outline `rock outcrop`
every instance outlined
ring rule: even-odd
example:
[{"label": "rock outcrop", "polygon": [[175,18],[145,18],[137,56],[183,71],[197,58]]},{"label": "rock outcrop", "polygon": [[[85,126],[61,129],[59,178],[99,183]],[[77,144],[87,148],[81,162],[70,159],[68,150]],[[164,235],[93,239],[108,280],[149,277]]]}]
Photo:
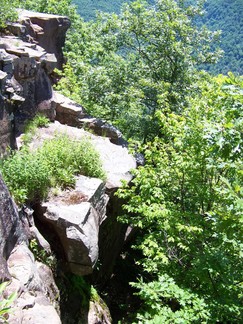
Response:
[{"label": "rock outcrop", "polygon": [[[58,303],[59,293],[49,267],[37,261],[28,247],[28,241],[34,238],[39,249],[49,254],[51,246],[60,252],[62,264],[61,271],[81,275],[91,274],[99,257],[101,262],[100,273],[97,277],[97,282],[105,281],[111,276],[114,263],[127,237],[127,226],[117,223],[117,217],[120,212],[121,202],[114,194],[121,185],[122,180],[131,181],[130,170],[136,167],[136,160],[128,153],[127,144],[117,129],[104,121],[88,115],[82,106],[63,96],[53,92],[51,77],[54,67],[61,67],[63,63],[63,55],[61,49],[64,43],[65,33],[70,24],[69,20],[65,17],[20,11],[20,23],[8,25],[14,35],[0,37],[0,156],[6,154],[7,147],[17,148],[17,136],[22,133],[26,121],[32,118],[39,112],[45,114],[52,122],[48,128],[40,129],[30,146],[33,149],[41,145],[46,138],[51,139],[58,133],[63,133],[78,140],[88,136],[100,155],[107,177],[106,181],[82,176],[77,177],[75,188],[63,191],[56,196],[50,195],[47,201],[31,209],[25,208],[18,211],[0,175],[0,280],[12,279],[6,293],[17,291],[19,296],[15,303],[16,311],[9,318],[10,323],[61,323]],[[87,323],[112,323],[107,309],[94,301],[90,305],[90,311],[87,316]],[[49,230],[56,240],[53,245],[53,238],[48,237]],[[36,228],[34,216],[41,232]],[[50,238],[50,244],[46,241]]]},{"label": "rock outcrop", "polygon": [[63,124],[69,125],[74,127],[83,128],[90,131],[94,134],[100,136],[109,138],[111,142],[118,145],[127,146],[127,142],[123,139],[122,134],[117,128],[103,120],[93,117],[88,115],[83,107],[72,100],[64,96],[57,92],[55,92],[54,99],[56,106],[56,120]]},{"label": "rock outcrop", "polygon": [[24,10],[19,10],[19,24],[15,24],[9,25],[9,29],[15,34],[24,38],[30,42],[38,44],[40,46],[48,53],[54,54],[57,60],[57,66],[60,70],[64,62],[64,58],[62,50],[65,42],[65,38],[66,32],[70,26],[70,21],[67,17],[49,14],[40,13]]},{"label": "rock outcrop", "polygon": [[[85,130],[61,124],[57,122],[51,124],[46,128],[40,129],[30,145],[34,148],[42,144],[45,139],[50,139],[60,134],[65,134],[72,138],[77,140],[88,137],[96,149],[99,153],[107,178],[105,183],[98,179],[90,178],[83,176],[79,176],[76,181],[76,185],[74,189],[65,191],[60,193],[55,197],[50,197],[47,202],[43,203],[41,208],[36,208],[36,213],[41,221],[49,224],[57,235],[65,255],[65,260],[70,271],[76,274],[82,275],[91,274],[98,258],[100,242],[99,241],[101,224],[106,223],[106,218],[116,219],[117,213],[107,213],[107,203],[111,211],[109,199],[113,196],[114,192],[121,186],[121,180],[131,181],[130,170],[136,167],[136,161],[128,152],[127,148],[111,143],[109,139],[91,134]],[[120,251],[121,247],[124,242],[124,234],[127,228],[119,224],[119,229],[106,234],[106,238],[110,243],[108,256],[110,261],[108,269],[112,269],[111,264],[114,264],[115,258]],[[116,204],[113,210],[118,208],[119,203],[117,199]],[[124,233],[120,236],[120,225]],[[112,244],[118,240],[119,244]],[[115,239],[110,240],[114,235]]]},{"label": "rock outcrop", "polygon": [[26,242],[22,242],[22,244],[17,245],[13,250],[8,260],[8,268],[12,278],[10,283],[7,289],[7,293],[16,292],[19,294],[13,306],[15,311],[11,313],[7,323],[14,324],[27,323],[31,324],[38,323],[43,323],[47,322],[55,324],[61,324],[58,304],[59,292],[56,286],[51,270],[45,265],[36,261],[32,252],[30,251]]},{"label": "rock outcrop", "polygon": [[95,264],[98,258],[98,239],[99,227],[105,217],[106,209],[108,198],[105,192],[105,185],[101,180],[93,178],[88,178],[83,176],[79,176],[76,182],[76,186],[74,190],[68,190],[42,204],[42,212],[38,213],[41,220],[50,224],[58,236],[65,254],[69,270],[74,274],[85,275],[92,273]]},{"label": "rock outcrop", "polygon": [[55,306],[58,310],[58,300],[59,292],[55,284],[51,270],[45,265],[36,261],[33,254],[28,247],[28,234],[25,228],[25,220],[22,220],[5,184],[0,175],[0,282],[7,281],[11,281],[5,292],[5,298],[13,292],[17,292],[17,298],[14,303],[14,307],[15,311],[11,313],[8,323],[44,323],[44,320],[57,324],[61,323],[60,318],[55,308]]},{"label": "rock outcrop", "polygon": [[9,29],[17,35],[8,35],[0,37],[0,135],[1,141],[0,154],[3,154],[8,146],[15,148],[16,146],[15,138],[18,133],[23,131],[23,127],[26,120],[33,118],[39,112],[44,114],[52,120],[55,120],[55,102],[53,98],[53,90],[50,75],[56,67],[61,67],[63,63],[62,47],[64,43],[66,31],[70,24],[70,22],[67,17],[35,13],[27,11],[20,11],[20,19],[21,23],[9,25]]}]

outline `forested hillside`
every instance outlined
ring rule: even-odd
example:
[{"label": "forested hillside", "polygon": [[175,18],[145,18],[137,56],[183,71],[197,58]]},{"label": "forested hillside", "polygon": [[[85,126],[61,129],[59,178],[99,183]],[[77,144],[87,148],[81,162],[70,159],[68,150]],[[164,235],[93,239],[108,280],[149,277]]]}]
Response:
[{"label": "forested hillside", "polygon": [[243,74],[243,0],[208,0],[205,6],[206,13],[202,20],[211,30],[222,30],[221,42],[220,46],[224,51],[224,55],[218,64],[212,67],[210,67],[210,71],[216,74],[221,73],[225,74],[229,71],[232,71],[236,73]]},{"label": "forested hillside", "polygon": [[[215,74],[221,73],[226,74],[230,71],[241,74],[243,74],[243,0],[207,0],[204,7],[205,9],[205,13],[204,17],[198,19],[198,24],[206,24],[210,30],[222,30],[220,46],[224,51],[224,55],[218,64],[211,66],[205,66],[203,67]],[[99,0],[95,1],[91,0],[72,0],[77,5],[78,11],[85,20],[94,19],[97,11],[114,12],[118,13],[120,10],[123,3],[127,2],[131,2],[131,0],[107,0],[109,1]],[[149,3],[154,3],[154,0],[150,0]]]},{"label": "forested hillside", "polygon": [[[59,73],[60,79],[56,87],[58,91],[83,105],[89,114],[109,122],[121,130],[125,137],[130,140],[134,155],[140,152],[144,157],[144,164],[137,167],[132,181],[119,190],[118,196],[124,203],[117,220],[132,227],[133,235],[119,258],[119,265],[107,282],[97,287],[107,302],[114,316],[119,315],[114,323],[150,323],[150,324],[189,323],[242,323],[242,282],[243,264],[242,260],[243,232],[243,171],[242,167],[243,153],[243,78],[232,73],[215,77],[199,69],[204,64],[214,65],[219,57],[215,44],[218,35],[199,24],[193,24],[201,12],[200,6],[184,6],[183,1],[167,0],[156,0],[156,8],[141,1],[135,1],[123,8],[120,14],[103,14],[94,21],[84,22],[70,5],[71,0],[49,0],[27,1],[21,0],[24,8],[68,15],[72,22],[65,45],[66,65]],[[120,286],[130,285],[129,293],[121,297]],[[97,274],[102,265],[102,260],[97,267]],[[119,282],[114,282],[119,271]],[[91,283],[96,285],[95,274]]]}]

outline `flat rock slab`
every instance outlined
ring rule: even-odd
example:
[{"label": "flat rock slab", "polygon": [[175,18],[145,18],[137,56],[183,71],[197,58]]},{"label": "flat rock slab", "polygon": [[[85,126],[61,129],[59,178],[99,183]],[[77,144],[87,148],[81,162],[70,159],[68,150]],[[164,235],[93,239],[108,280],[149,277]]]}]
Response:
[{"label": "flat rock slab", "polygon": [[49,127],[40,129],[35,139],[32,143],[32,147],[36,147],[40,146],[42,142],[46,139],[50,139],[54,137],[58,133],[62,134],[66,134],[72,138],[81,139],[85,137],[89,138],[98,152],[99,152],[102,163],[107,176],[106,187],[109,190],[118,189],[121,185],[121,179],[129,182],[132,178],[130,171],[136,168],[136,161],[134,157],[130,155],[127,148],[111,143],[109,139],[102,137],[94,135],[84,130],[69,126],[58,123],[56,120],[53,124],[52,122]]}]

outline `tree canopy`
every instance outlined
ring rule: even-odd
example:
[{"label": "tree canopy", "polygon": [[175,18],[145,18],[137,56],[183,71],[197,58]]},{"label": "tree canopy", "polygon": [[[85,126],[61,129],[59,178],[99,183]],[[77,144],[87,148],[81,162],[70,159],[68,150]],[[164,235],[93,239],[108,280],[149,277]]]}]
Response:
[{"label": "tree canopy", "polygon": [[[243,2],[240,0],[233,0],[229,1],[221,0],[206,0],[204,6],[205,14],[197,20],[199,25],[204,24],[212,31],[218,30],[222,30],[220,46],[224,50],[224,54],[220,61],[217,64],[203,67],[215,74],[220,73],[226,74],[230,71],[240,74],[243,74],[243,55],[242,51],[243,45],[243,36],[242,32],[243,28],[243,23],[242,19],[243,13]],[[87,0],[73,0],[72,2],[77,5],[77,9],[80,15],[86,20],[95,19],[97,11],[112,12],[119,13],[123,4],[131,2],[131,0],[110,0],[106,1],[102,0],[97,1]],[[147,3],[154,4],[155,0],[151,0]],[[187,2],[194,4],[196,2],[188,0]]]},{"label": "tree canopy", "polygon": [[242,286],[242,268],[243,176],[242,162],[243,124],[243,79],[230,74],[230,77],[221,77],[201,83],[202,93],[192,99],[181,115],[159,111],[157,114],[162,136],[155,138],[139,149],[144,155],[146,163],[135,170],[133,182],[119,192],[119,196],[128,201],[124,206],[125,213],[121,220],[139,229],[140,233],[137,239],[136,247],[142,251],[143,257],[137,260],[144,270],[139,281],[133,284],[139,291],[138,293],[144,303],[137,317],[143,323],[227,323],[239,323],[241,318]]},{"label": "tree canopy", "polygon": [[67,56],[69,64],[64,72],[64,77],[59,84],[58,88],[82,103],[88,109],[91,114],[104,118],[119,127],[127,137],[136,136],[145,140],[157,132],[156,118],[155,113],[158,107],[173,106],[173,110],[179,112],[186,104],[186,95],[192,91],[198,77],[197,68],[201,63],[214,62],[217,58],[219,53],[211,51],[210,45],[213,40],[218,37],[217,33],[210,32],[205,28],[196,28],[192,20],[201,10],[200,6],[187,6],[176,1],[160,0],[152,7],[143,1],[136,1],[123,7],[120,15],[112,14],[102,14],[98,16],[96,21],[85,23],[80,19],[74,26],[66,45]]}]

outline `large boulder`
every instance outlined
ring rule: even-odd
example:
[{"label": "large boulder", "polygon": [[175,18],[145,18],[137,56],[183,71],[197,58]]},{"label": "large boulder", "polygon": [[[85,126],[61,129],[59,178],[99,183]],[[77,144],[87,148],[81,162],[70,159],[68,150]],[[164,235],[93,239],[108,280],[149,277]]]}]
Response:
[{"label": "large boulder", "polygon": [[57,66],[57,62],[54,56],[46,53],[46,51],[41,47],[35,44],[30,44],[23,41],[17,37],[11,36],[5,36],[0,39],[0,47],[2,47],[0,54],[0,66],[3,73],[6,73],[6,80],[2,87],[2,96],[5,101],[5,105],[10,106],[10,111],[12,111],[12,123],[15,128],[15,132],[23,130],[23,126],[26,120],[33,118],[39,111],[47,116],[53,121],[55,117],[55,105],[53,99],[53,91],[49,75],[53,69]]},{"label": "large boulder", "polygon": [[53,97],[52,80],[52,73],[55,68],[61,68],[64,61],[62,50],[64,43],[66,32],[71,23],[67,17],[32,12],[20,10],[19,15],[20,23],[9,23],[8,28],[15,36],[11,35],[0,36],[0,144],[0,155],[5,153],[7,147],[16,148],[16,134],[23,132],[25,121],[31,119],[39,112],[46,115],[51,120],[55,119],[55,112],[56,105]]},{"label": "large boulder", "polygon": [[51,198],[46,202],[42,204],[41,212],[38,213],[41,220],[46,223],[50,224],[58,236],[64,252],[69,270],[74,274],[85,275],[92,273],[93,268],[98,258],[98,241],[99,227],[106,215],[106,207],[108,198],[105,192],[105,185],[101,180],[93,178],[88,178],[83,176],[79,176],[74,190],[67,190]]},{"label": "large boulder", "polygon": [[0,282],[7,281],[11,281],[4,293],[6,297],[15,291],[18,297],[14,302],[14,307],[15,311],[11,313],[7,323],[27,323],[31,324],[38,323],[45,323],[46,320],[51,323],[60,324],[60,319],[55,307],[58,309],[58,301],[57,297],[59,293],[54,281],[51,271],[47,266],[39,262],[36,262],[33,254],[28,247],[27,233],[24,225],[25,221],[21,219],[15,204],[10,195],[9,192],[0,175]]},{"label": "large boulder", "polygon": [[74,127],[79,127],[80,125],[80,119],[87,116],[87,115],[83,107],[72,100],[57,92],[54,92],[54,97],[56,108],[56,120],[62,124],[68,125]]},{"label": "large boulder", "polygon": [[[33,149],[41,145],[45,139],[50,139],[59,134],[65,134],[77,140],[88,137],[100,155],[104,170],[107,177],[104,184],[101,180],[88,178],[82,176],[77,179],[75,190],[65,192],[57,197],[53,197],[43,204],[43,208],[38,213],[41,220],[50,224],[58,236],[62,246],[70,269],[73,273],[84,274],[88,274],[92,272],[98,256],[98,250],[105,259],[104,264],[108,265],[111,270],[115,260],[120,251],[123,244],[126,231],[126,227],[117,222],[116,219],[121,203],[118,198],[114,198],[114,194],[121,185],[122,180],[130,181],[132,177],[130,170],[136,167],[136,161],[129,153],[127,148],[111,143],[109,139],[97,136],[80,129],[55,122],[49,125],[49,127],[39,130],[31,145]],[[115,223],[109,229],[105,226],[106,230],[100,233],[100,229],[103,228],[103,224],[110,224],[109,218]],[[100,236],[105,242],[99,242]],[[103,247],[108,248],[106,251]],[[109,203],[107,196],[109,196]]]}]

